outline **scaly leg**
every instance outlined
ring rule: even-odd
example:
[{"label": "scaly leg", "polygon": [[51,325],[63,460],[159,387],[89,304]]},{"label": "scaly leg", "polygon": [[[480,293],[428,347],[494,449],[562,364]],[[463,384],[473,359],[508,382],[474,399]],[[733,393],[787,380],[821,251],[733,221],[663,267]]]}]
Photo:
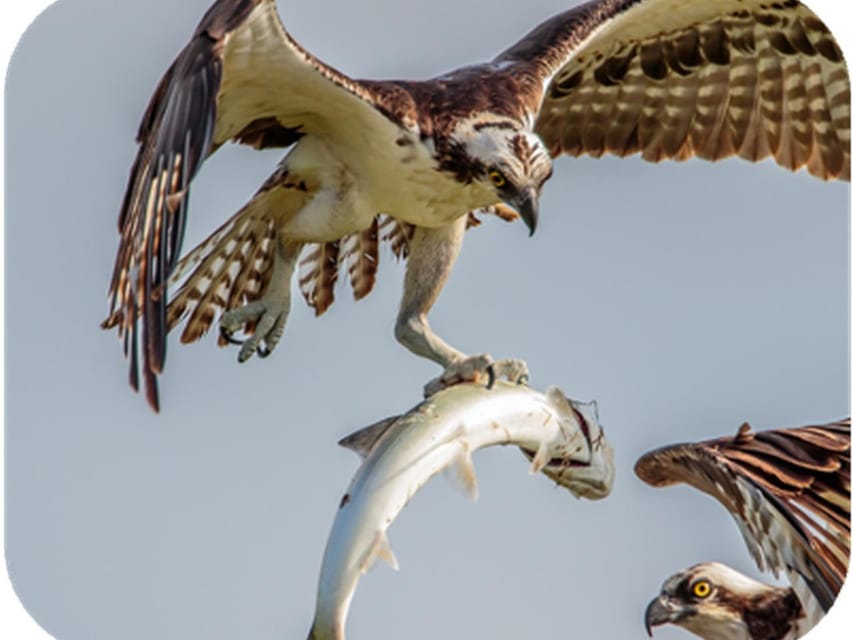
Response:
[{"label": "scaly leg", "polygon": [[[283,334],[291,306],[291,280],[302,244],[285,241],[280,235],[267,288],[260,299],[238,308],[225,312],[220,319],[220,333],[229,342],[241,345],[238,357],[238,362],[244,362],[257,352],[260,357],[267,357],[277,345]],[[233,337],[233,333],[252,322],[256,323],[253,334],[245,340],[238,340]]]},{"label": "scaly leg", "polygon": [[465,230],[466,220],[465,215],[447,226],[433,229],[417,227],[409,244],[409,253],[402,300],[395,327],[395,335],[400,342],[415,354],[431,359],[445,368],[444,374],[426,384],[424,395],[429,396],[446,387],[458,383],[487,381],[490,386],[496,375],[506,377],[512,381],[525,382],[527,377],[527,367],[522,360],[504,360],[496,362],[487,354],[468,356],[448,344],[433,332],[426,317],[442,289],[459,254]]}]

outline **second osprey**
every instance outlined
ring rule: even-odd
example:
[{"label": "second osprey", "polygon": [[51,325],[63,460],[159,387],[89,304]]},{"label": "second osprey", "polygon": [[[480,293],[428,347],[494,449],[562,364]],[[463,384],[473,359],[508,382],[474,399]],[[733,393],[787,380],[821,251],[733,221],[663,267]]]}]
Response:
[{"label": "second osprey", "polygon": [[[230,341],[241,328],[247,334],[238,359],[270,353],[282,335],[291,304],[290,281],[299,264],[301,292],[319,315],[331,304],[339,267],[346,266],[358,299],[373,288],[380,240],[388,240],[396,253],[409,259],[395,333],[405,347],[446,367],[441,383],[478,379],[493,363],[488,356],[469,357],[438,338],[426,319],[458,255],[470,213],[484,208],[510,218],[504,204],[518,212],[532,234],[536,227],[539,195],[557,155],[641,154],[646,160],[739,157],[754,161],[770,156],[791,171],[805,166],[817,177],[849,179],[850,85],[840,50],[825,25],[801,3],[746,0],[598,0],[553,16],[489,63],[467,67],[428,81],[357,81],[320,62],[291,38],[281,23],[273,0],[217,0],[155,90],[138,132],[139,145],[119,219],[120,243],[110,289],[112,311],[103,326],[117,328],[131,361],[131,385],[138,389],[140,362],[148,401],[155,410],[159,407],[156,378],[163,370],[167,332],[186,318],[182,342],[198,340],[220,314],[221,341]],[[191,180],[206,157],[228,140],[262,148],[293,147],[271,177],[236,215],[179,262]]]}]

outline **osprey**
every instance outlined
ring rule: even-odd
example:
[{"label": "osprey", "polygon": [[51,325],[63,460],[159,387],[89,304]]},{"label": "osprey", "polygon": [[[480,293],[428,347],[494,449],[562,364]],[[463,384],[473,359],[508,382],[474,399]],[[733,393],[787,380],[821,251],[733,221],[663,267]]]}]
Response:
[{"label": "osprey", "polygon": [[[357,81],[328,66],[300,46],[282,26],[273,0],[216,0],[156,88],[137,132],[139,145],[119,217],[120,242],[110,287],[111,307],[104,328],[116,328],[130,362],[130,384],[138,390],[140,366],[149,404],[158,409],[157,377],[164,369],[167,332],[185,321],[181,342],[192,342],[206,333],[220,313],[220,344],[239,342],[239,360],[268,355],[280,341],[291,306],[290,283],[297,268],[300,291],[319,316],[331,305],[339,270],[347,270],[357,300],[370,292],[376,276],[379,243],[387,240],[395,254],[408,260],[395,335],[408,349],[445,367],[435,386],[481,378],[494,364],[489,355],[467,356],[433,333],[426,318],[458,256],[466,226],[477,221],[472,212],[485,210],[511,219],[517,211],[532,235],[537,225],[539,195],[557,155],[641,154],[645,160],[740,157],[753,162],[770,156],[789,170],[804,168],[821,179],[850,179],[850,90],[842,53],[825,25],[807,8],[794,0],[599,0],[578,6],[548,20],[489,62],[465,67],[428,81]],[[204,159],[229,140],[259,148],[290,147],[289,152],[253,198],[193,251],[180,258],[191,181]],[[503,369],[523,370],[521,361],[505,361]]]},{"label": "osprey", "polygon": [[717,563],[696,565],[671,577],[646,612],[646,627],[650,634],[653,626],[673,622],[706,639],[731,638],[777,640],[799,637],[813,627],[832,605],[844,581],[850,556],[850,418],[832,424],[756,432],[745,423],[734,436],[693,444],[669,446],[643,455],[635,465],[636,475],[656,488],[684,482],[718,499],[733,516],[760,570],[785,571],[791,583],[791,589],[774,588],[757,582]]},{"label": "osprey", "polygon": [[811,628],[793,589],[773,587],[754,580],[725,565],[713,562],[695,565],[670,577],[664,584],[660,595],[649,604],[645,616],[646,630],[651,637],[653,626],[669,623],[677,624],[705,640],[793,640],[801,637]]}]

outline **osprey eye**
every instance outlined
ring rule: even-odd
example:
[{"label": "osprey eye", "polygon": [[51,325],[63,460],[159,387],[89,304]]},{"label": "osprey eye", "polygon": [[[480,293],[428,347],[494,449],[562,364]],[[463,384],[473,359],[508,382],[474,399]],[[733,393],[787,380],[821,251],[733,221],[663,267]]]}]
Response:
[{"label": "osprey eye", "polygon": [[495,170],[491,170],[488,175],[495,187],[500,188],[504,187],[507,182],[505,177],[499,171]]},{"label": "osprey eye", "polygon": [[706,598],[710,594],[711,590],[711,586],[709,582],[705,580],[701,580],[694,585],[692,589],[693,594],[698,598]]}]

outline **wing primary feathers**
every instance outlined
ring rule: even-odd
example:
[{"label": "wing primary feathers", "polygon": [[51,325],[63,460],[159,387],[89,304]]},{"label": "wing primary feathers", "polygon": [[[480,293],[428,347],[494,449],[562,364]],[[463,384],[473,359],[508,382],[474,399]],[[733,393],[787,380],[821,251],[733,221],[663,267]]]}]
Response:
[{"label": "wing primary feathers", "polygon": [[[166,346],[166,283],[179,255],[184,234],[190,182],[204,159],[212,150],[221,72],[222,40],[227,32],[242,21],[261,0],[221,0],[211,7],[202,19],[191,40],[171,65],[158,85],[142,117],[137,139],[140,146],[133,164],[118,220],[121,239],[110,287],[110,312],[102,327],[117,327],[120,339],[130,332],[130,385],[138,389],[138,349],[142,349],[143,381],[149,403],[156,411],[159,407],[156,376],[163,370]],[[139,321],[142,325],[141,345],[137,335]]]}]

